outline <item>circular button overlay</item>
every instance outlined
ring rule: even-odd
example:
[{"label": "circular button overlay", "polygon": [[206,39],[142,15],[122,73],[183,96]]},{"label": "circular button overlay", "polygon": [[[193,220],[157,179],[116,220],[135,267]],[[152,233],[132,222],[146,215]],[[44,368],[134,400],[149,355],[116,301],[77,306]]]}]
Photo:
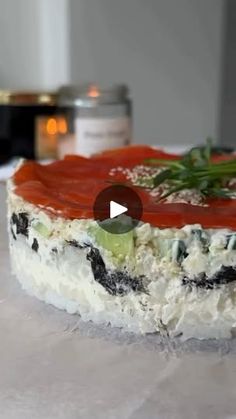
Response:
[{"label": "circular button overlay", "polygon": [[142,202],[139,196],[132,188],[121,185],[113,185],[106,188],[99,193],[96,198],[93,209],[95,219],[101,228],[110,233],[115,234],[122,234],[130,231],[137,226],[142,216],[143,209],[142,206]]}]

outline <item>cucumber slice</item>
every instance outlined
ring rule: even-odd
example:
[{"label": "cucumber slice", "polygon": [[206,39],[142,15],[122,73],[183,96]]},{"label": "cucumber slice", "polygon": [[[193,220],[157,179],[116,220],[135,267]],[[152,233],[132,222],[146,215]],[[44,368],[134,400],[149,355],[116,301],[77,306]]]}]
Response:
[{"label": "cucumber slice", "polygon": [[172,248],[173,240],[171,239],[166,239],[160,238],[162,239],[158,239],[158,244],[159,250],[161,257],[167,257],[169,259],[173,258],[172,257]]},{"label": "cucumber slice", "polygon": [[184,242],[185,241],[179,240],[175,240],[173,241],[172,250],[172,261],[176,261],[179,263],[180,263],[184,260],[183,259],[187,257],[186,246]]},{"label": "cucumber slice", "polygon": [[89,234],[94,237],[97,244],[102,247],[109,251],[111,251],[112,255],[120,261],[124,260],[126,256],[130,257],[133,255],[134,247],[134,241],[133,230],[126,233],[116,234],[109,233],[98,226],[99,227],[94,227],[90,229]]},{"label": "cucumber slice", "polygon": [[51,236],[51,231],[42,223],[40,222],[38,222],[33,225],[32,224],[33,229],[39,233],[41,235],[46,238],[49,238],[50,234]]},{"label": "cucumber slice", "polygon": [[226,244],[225,248],[227,248],[229,250],[236,250],[236,234],[231,234],[233,235],[228,235],[226,240]]},{"label": "cucumber slice", "polygon": [[202,247],[203,254],[204,253],[208,253],[209,251],[209,238],[206,233],[206,232],[201,229],[193,229],[192,231],[193,237],[201,243]]}]

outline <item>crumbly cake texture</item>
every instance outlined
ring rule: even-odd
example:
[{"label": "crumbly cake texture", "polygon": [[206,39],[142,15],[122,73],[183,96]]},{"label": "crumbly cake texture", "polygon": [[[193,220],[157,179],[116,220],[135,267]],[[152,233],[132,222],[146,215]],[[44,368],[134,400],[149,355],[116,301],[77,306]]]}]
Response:
[{"label": "crumbly cake texture", "polygon": [[85,320],[121,328],[136,333],[162,333],[171,337],[180,336],[184,339],[194,338],[229,338],[235,333],[236,321],[236,249],[236,234],[228,229],[204,229],[199,225],[187,225],[181,228],[156,228],[147,223],[142,223],[130,233],[112,236],[102,230],[93,219],[80,219],[68,220],[48,215],[44,209],[29,203],[14,193],[14,184],[10,181],[8,187],[8,224],[12,269],[22,286],[29,294],[70,313],[77,313]]}]

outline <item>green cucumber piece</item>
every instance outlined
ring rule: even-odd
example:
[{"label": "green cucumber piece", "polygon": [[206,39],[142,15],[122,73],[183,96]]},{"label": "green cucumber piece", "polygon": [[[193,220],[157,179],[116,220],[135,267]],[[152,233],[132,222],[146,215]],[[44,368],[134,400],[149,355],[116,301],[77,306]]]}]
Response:
[{"label": "green cucumber piece", "polygon": [[196,240],[197,240],[201,243],[202,247],[203,254],[204,253],[208,253],[209,251],[209,239],[205,231],[201,229],[194,229],[193,228],[192,233]]},{"label": "green cucumber piece", "polygon": [[51,231],[42,223],[40,222],[38,222],[34,224],[33,223],[32,228],[36,231],[42,236],[46,238],[49,238],[50,234],[51,236]]},{"label": "green cucumber piece", "polygon": [[175,239],[173,242],[172,249],[172,261],[176,261],[179,263],[180,263],[184,260],[183,259],[187,257],[186,246],[184,242],[185,241]]},{"label": "green cucumber piece", "polygon": [[133,230],[125,233],[117,234],[110,233],[104,230],[100,226],[94,227],[90,229],[89,234],[94,237],[97,244],[112,253],[112,255],[120,261],[124,260],[126,256],[131,257],[134,251],[134,239]]},{"label": "green cucumber piece", "polygon": [[225,249],[226,248],[229,250],[236,250],[236,234],[231,234],[233,235],[228,235],[227,237]]}]

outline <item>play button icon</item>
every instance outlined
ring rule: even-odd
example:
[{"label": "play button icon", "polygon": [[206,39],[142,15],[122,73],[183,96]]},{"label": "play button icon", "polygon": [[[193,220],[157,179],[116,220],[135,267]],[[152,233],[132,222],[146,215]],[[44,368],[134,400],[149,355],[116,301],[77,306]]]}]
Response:
[{"label": "play button icon", "polygon": [[102,190],[95,199],[93,210],[94,214],[94,218],[98,223],[100,227],[110,233],[117,234],[125,233],[137,226],[142,216],[142,202],[137,192],[131,188],[123,185],[113,185]]},{"label": "play button icon", "polygon": [[121,205],[114,201],[110,201],[110,218],[112,219],[128,211],[128,208],[122,205]]}]

